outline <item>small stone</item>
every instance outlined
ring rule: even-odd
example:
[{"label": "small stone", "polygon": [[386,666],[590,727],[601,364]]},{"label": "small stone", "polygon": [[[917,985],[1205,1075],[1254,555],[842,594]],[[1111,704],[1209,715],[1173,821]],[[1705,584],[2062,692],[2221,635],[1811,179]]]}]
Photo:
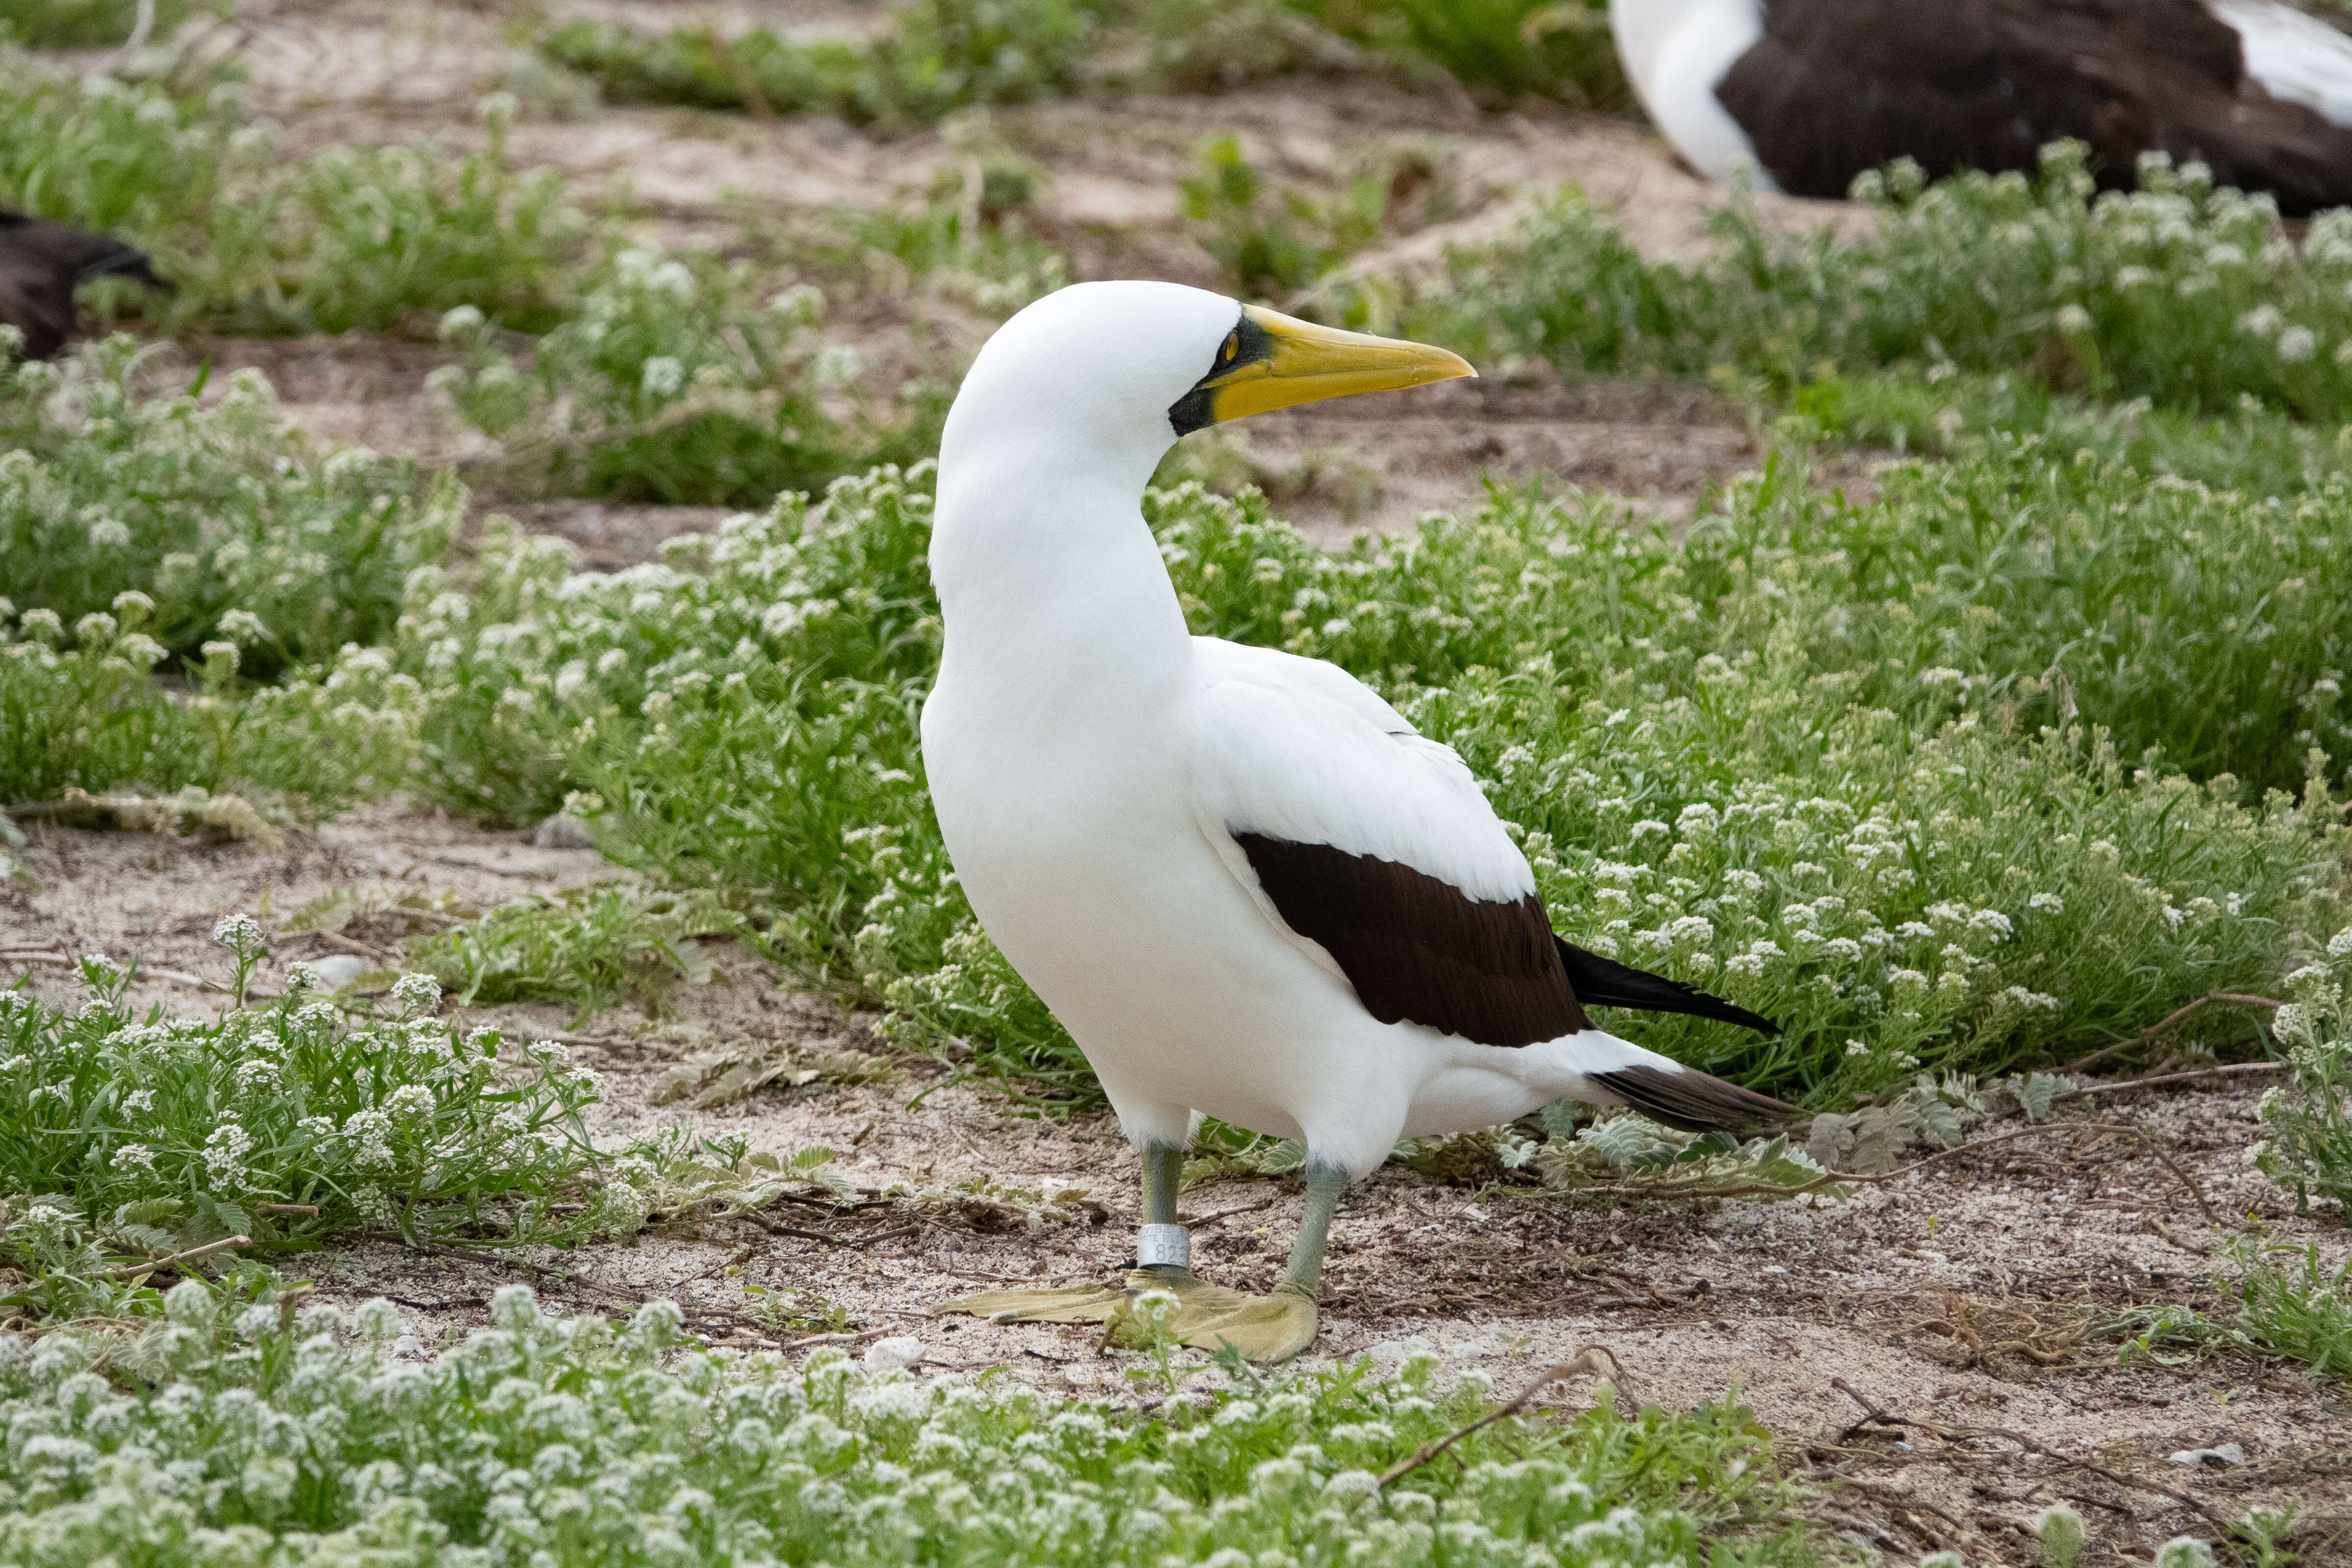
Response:
[{"label": "small stone", "polygon": [[567,813],[560,812],[543,820],[533,832],[531,843],[537,847],[555,849],[592,849],[595,847],[593,837],[586,822]]},{"label": "small stone", "polygon": [[925,1348],[920,1341],[912,1337],[893,1337],[878,1341],[866,1350],[863,1357],[863,1363],[867,1373],[876,1374],[909,1369],[924,1360]]},{"label": "small stone", "polygon": [[311,962],[311,967],[317,973],[323,990],[331,993],[344,989],[367,967],[360,957],[347,954],[335,954]]},{"label": "small stone", "polygon": [[2246,1462],[2242,1446],[2233,1442],[2205,1448],[2187,1449],[2168,1455],[2168,1462],[2192,1468],[2227,1468],[2242,1466]]}]

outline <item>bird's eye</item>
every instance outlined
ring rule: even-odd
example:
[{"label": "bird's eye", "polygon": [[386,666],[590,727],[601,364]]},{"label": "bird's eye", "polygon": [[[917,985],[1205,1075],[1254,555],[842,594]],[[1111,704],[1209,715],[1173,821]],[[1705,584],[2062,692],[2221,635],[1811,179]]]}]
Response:
[{"label": "bird's eye", "polygon": [[1238,353],[1238,331],[1228,334],[1223,346],[1223,355],[1225,361],[1232,362]]}]

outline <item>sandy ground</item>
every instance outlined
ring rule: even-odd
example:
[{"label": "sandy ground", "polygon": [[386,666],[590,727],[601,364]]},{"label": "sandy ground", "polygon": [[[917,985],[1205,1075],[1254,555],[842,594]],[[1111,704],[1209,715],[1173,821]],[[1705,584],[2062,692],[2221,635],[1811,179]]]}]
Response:
[{"label": "sandy ground", "polygon": [[[2121,1365],[2114,1337],[2069,1340],[2084,1310],[2171,1302],[2226,1314],[2203,1210],[2341,1260],[2345,1230],[2299,1218],[2243,1162],[2259,1090],[2246,1087],[2107,1095],[2067,1117],[2144,1126],[2180,1164],[2204,1202],[2135,1140],[2116,1133],[2051,1132],[1988,1147],[1837,1203],[1599,1205],[1524,1187],[1443,1186],[1393,1165],[1351,1193],[1335,1230],[1314,1367],[1363,1355],[1391,1364],[1419,1346],[1510,1393],[1589,1343],[1605,1344],[1623,1363],[1621,1398],[1676,1408],[1736,1393],[1776,1435],[1790,1470],[1827,1485],[1822,1516],[1887,1554],[1952,1545],[1979,1562],[2034,1562],[2024,1522],[2050,1500],[2077,1499],[2103,1550],[2137,1557],[2178,1531],[2213,1531],[2191,1503],[2234,1520],[2249,1507],[2296,1504],[2306,1517],[2305,1561],[2345,1561],[2337,1537],[2352,1526],[2352,1420],[2340,1386],[2232,1355]],[[582,1025],[551,1008],[506,1008],[459,1015],[461,1023],[500,1021],[513,1038],[561,1035],[608,1083],[594,1131],[607,1148],[670,1126],[735,1136],[779,1155],[823,1145],[860,1188],[919,1193],[849,1211],[787,1202],[756,1220],[696,1217],[660,1223],[634,1241],[499,1258],[363,1244],[298,1261],[333,1300],[388,1295],[424,1343],[484,1322],[492,1289],[521,1279],[563,1309],[624,1314],[649,1298],[679,1300],[698,1331],[722,1343],[788,1344],[820,1331],[837,1308],[846,1333],[920,1339],[929,1365],[969,1372],[990,1366],[1056,1391],[1128,1398],[1129,1358],[1100,1352],[1088,1330],[931,1316],[932,1305],[972,1289],[1109,1278],[1131,1257],[1137,1161],[1107,1115],[1047,1120],[923,1057],[898,1056],[888,1082],[772,1090],[705,1112],[651,1103],[656,1079],[689,1050],[880,1051],[863,1022],[728,943],[713,951],[723,983],[680,991],[666,1020],[621,1008]],[[551,850],[420,813],[380,806],[265,848],[33,826],[26,859],[44,885],[0,900],[0,951],[103,951],[202,979],[226,973],[207,933],[220,913],[253,911],[274,930],[315,897],[353,884],[390,884],[484,904],[618,874],[592,850]],[[1275,1279],[1299,1213],[1296,1183],[1264,1178],[1202,1183],[1184,1199],[1205,1277],[1261,1290]],[[136,995],[175,1011],[216,1011],[226,999],[181,982],[152,982]],[[71,994],[61,966],[16,960],[0,973],[54,1001]],[[264,987],[284,962],[341,951],[315,935],[277,931]],[[2190,1468],[2168,1455],[2237,1443],[2244,1465]],[[764,1318],[757,1289],[787,1305],[791,1322]],[[2050,1452],[2032,1455],[1987,1430],[2021,1434]],[[1869,1426],[1864,1401],[1913,1426]],[[398,931],[352,929],[389,946]]]},{"label": "sandy ground", "polygon": [[[1421,1344],[1507,1392],[1590,1342],[1622,1359],[1623,1398],[1676,1407],[1737,1392],[1777,1436],[1789,1469],[1828,1486],[1818,1512],[1872,1552],[1902,1560],[1946,1545],[1984,1563],[2036,1563],[2023,1522],[2051,1500],[2076,1499],[2105,1563],[2258,1504],[2302,1508],[2305,1562],[2352,1561],[2352,1422],[2341,1386],[2233,1356],[2122,1366],[2111,1339],[2063,1345],[2082,1309],[2168,1301],[2223,1311],[2202,1205],[2131,1138],[2048,1133],[1953,1159],[1845,1202],[1601,1207],[1525,1188],[1453,1189],[1391,1166],[1353,1193],[1337,1226],[1313,1366],[1363,1353],[1390,1363]],[[1045,1120],[923,1058],[897,1058],[891,1082],[775,1090],[701,1114],[649,1103],[652,1084],[688,1049],[878,1050],[862,1021],[730,946],[713,953],[724,982],[679,993],[674,1018],[504,1009],[514,1035],[563,1035],[610,1085],[597,1135],[611,1147],[666,1125],[728,1133],[781,1153],[822,1144],[865,1187],[985,1188],[996,1197],[898,1199],[848,1212],[787,1204],[758,1222],[704,1218],[663,1224],[631,1243],[489,1260],[367,1245],[303,1260],[332,1300],[389,1295],[423,1342],[485,1321],[491,1289],[521,1279],[566,1309],[622,1313],[656,1296],[687,1304],[698,1330],[722,1342],[788,1342],[806,1331],[762,1320],[748,1287],[784,1291],[802,1320],[841,1312],[853,1334],[914,1334],[940,1368],[994,1367],[1046,1387],[1120,1397],[1127,1366],[1079,1330],[929,1316],[934,1302],[992,1285],[1100,1278],[1131,1255],[1136,1160],[1105,1116]],[[521,98],[516,153],[599,187],[625,179],[648,236],[739,246],[751,222],[918,199],[952,148],[935,132],[887,141],[815,121],[596,107],[528,54],[530,15],[516,4],[248,0],[236,21],[255,99],[297,152],[344,139],[476,138],[471,103],[492,89]],[[1404,275],[1507,227],[1563,183],[1580,184],[1653,258],[1696,255],[1716,199],[1638,125],[1541,109],[1496,116],[1383,79],[1294,79],[1210,96],[1046,104],[998,113],[991,130],[1047,171],[1035,224],[1082,276],[1215,280],[1178,213],[1174,184],[1203,134],[1233,129],[1280,178],[1334,189],[1349,160],[1382,144],[1426,149],[1451,186],[1450,216],[1391,236],[1359,265]],[[1299,410],[1251,422],[1248,454],[1276,480],[1278,509],[1329,543],[1475,502],[1483,476],[1602,491],[1673,520],[1759,452],[1740,411],[1684,385],[1489,381]],[[331,889],[381,883],[485,905],[620,873],[598,857],[386,805],[295,834],[282,849],[29,826],[39,889],[0,889],[0,952],[107,952],[203,979],[226,973],[207,932],[222,913],[252,912],[273,931],[273,966],[350,950],[283,922]],[[434,458],[452,449],[421,387],[445,353],[428,342],[353,338],[190,342],[185,363],[267,370],[293,423],[324,439]],[[2095,1115],[2147,1126],[2190,1174],[2214,1213],[2341,1259],[2346,1231],[2297,1219],[2244,1167],[2255,1089],[2103,1096]],[[1299,1212],[1294,1186],[1269,1179],[1207,1184],[1187,1194],[1205,1275],[1246,1288],[1272,1282]],[[481,494],[475,506],[572,539],[593,569],[646,559],[663,538],[725,513]],[[877,25],[874,5],[564,0],[548,12],[850,37]],[[913,293],[845,302],[836,320],[884,345],[919,318],[949,352],[969,352],[988,323]],[[135,995],[179,1012],[219,1008],[218,991],[155,979]],[[62,964],[0,962],[0,982],[68,999]],[[1793,226],[1856,221],[1837,207],[1767,201],[1769,220]],[[2165,1456],[2232,1441],[2244,1465],[2190,1469]],[[381,956],[404,934],[384,921],[348,934]]]}]

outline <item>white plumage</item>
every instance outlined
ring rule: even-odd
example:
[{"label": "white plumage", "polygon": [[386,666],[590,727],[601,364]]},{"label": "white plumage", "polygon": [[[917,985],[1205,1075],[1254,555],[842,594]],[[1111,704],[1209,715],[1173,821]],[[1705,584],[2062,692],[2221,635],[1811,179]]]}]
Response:
[{"label": "white plumage", "polygon": [[[1277,847],[1342,876],[1421,874],[1422,919],[1519,920],[1520,958],[1559,968],[1531,871],[1466,767],[1349,674],[1324,662],[1191,635],[1139,504],[1143,485],[1182,427],[1286,403],[1468,374],[1451,354],[1323,330],[1172,284],[1102,282],[1066,289],[1020,312],[982,350],[943,431],[931,572],[946,623],[943,663],[922,717],[923,753],[938,818],[962,886],[993,942],[1081,1045],[1129,1136],[1147,1154],[1147,1209],[1155,1229],[1174,1229],[1173,1177],[1155,1177],[1202,1113],[1264,1133],[1303,1139],[1322,1194],[1382,1163],[1399,1136],[1492,1126],[1565,1095],[1615,1101],[1590,1074],[1629,1068],[1680,1076],[1679,1066],[1591,1026],[1507,1045],[1486,1044],[1404,1017],[1382,1023],[1359,997],[1368,972],[1286,920],[1251,857]],[[1289,1354],[1310,1333],[1321,1220],[1295,1258],[1278,1334],[1254,1339],[1253,1299],[1176,1280],[1216,1307],[1208,1332],[1265,1354]],[[1061,1294],[991,1296],[983,1306],[1033,1317],[1105,1316],[1114,1299]],[[1391,918],[1335,885],[1309,889],[1341,929]],[[1482,1000],[1475,961],[1445,971],[1454,1006]],[[1538,974],[1576,1013],[1564,973]],[[1400,933],[1407,944],[1446,940],[1435,927]],[[1421,1016],[1448,1004],[1433,991]]]},{"label": "white plumage", "polygon": [[1612,0],[1609,13],[1612,33],[1624,69],[1652,122],[1697,174],[1720,184],[1744,175],[1763,190],[1778,189],[1770,174],[1759,164],[1752,140],[1717,97],[1716,88],[1735,63],[1763,37],[1763,8],[1758,0]]}]

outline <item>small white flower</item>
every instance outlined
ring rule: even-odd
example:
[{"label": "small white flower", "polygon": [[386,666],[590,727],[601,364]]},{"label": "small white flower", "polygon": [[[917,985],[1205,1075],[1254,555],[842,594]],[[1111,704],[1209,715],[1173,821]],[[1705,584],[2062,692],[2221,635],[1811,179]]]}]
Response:
[{"label": "small white flower", "polygon": [[257,951],[266,943],[266,936],[258,923],[247,915],[237,914],[223,918],[213,929],[212,940],[217,944],[241,953]]},{"label": "small white flower", "polygon": [[431,1113],[435,1104],[434,1097],[429,1089],[420,1084],[406,1084],[396,1089],[385,1099],[384,1105],[387,1111],[397,1117],[423,1116]]},{"label": "small white flower", "polygon": [[2048,892],[2037,892],[2028,899],[2028,907],[2037,912],[2054,914],[2062,913],[2064,908],[2063,899],[2058,894]]},{"label": "small white flower", "polygon": [[226,612],[218,618],[217,628],[221,635],[240,644],[249,646],[262,641],[269,637],[268,628],[259,616],[246,609],[236,608]]},{"label": "small white flower", "polygon": [[647,394],[658,397],[667,397],[676,395],[684,384],[685,373],[682,362],[672,356],[657,356],[645,361],[641,373],[641,385]]},{"label": "small white flower", "polygon": [[126,1143],[115,1152],[112,1163],[114,1169],[124,1172],[134,1171],[152,1172],[153,1166],[153,1150],[145,1144]]},{"label": "small white flower", "polygon": [[155,1092],[151,1089],[143,1089],[135,1091],[125,1097],[122,1102],[122,1110],[126,1112],[144,1112],[152,1109]]},{"label": "small white flower", "polygon": [[428,1012],[437,1007],[442,994],[441,985],[436,976],[421,973],[407,973],[401,976],[392,987],[392,1000],[404,1012]]},{"label": "small white flower", "polygon": [[2282,363],[2295,363],[2306,362],[2314,357],[2317,344],[2316,336],[2310,329],[2298,325],[2290,327],[2280,333],[2275,346],[2277,356]]},{"label": "small white flower", "polygon": [[1845,1048],[1845,1053],[1849,1058],[1868,1056],[1870,1050],[1864,1041],[1858,1038],[1848,1040]]},{"label": "small white flower", "polygon": [[2077,336],[2089,332],[2093,325],[2093,318],[2082,305],[2070,303],[2060,308],[2056,313],[2056,325],[2061,333],[2069,336]]}]

